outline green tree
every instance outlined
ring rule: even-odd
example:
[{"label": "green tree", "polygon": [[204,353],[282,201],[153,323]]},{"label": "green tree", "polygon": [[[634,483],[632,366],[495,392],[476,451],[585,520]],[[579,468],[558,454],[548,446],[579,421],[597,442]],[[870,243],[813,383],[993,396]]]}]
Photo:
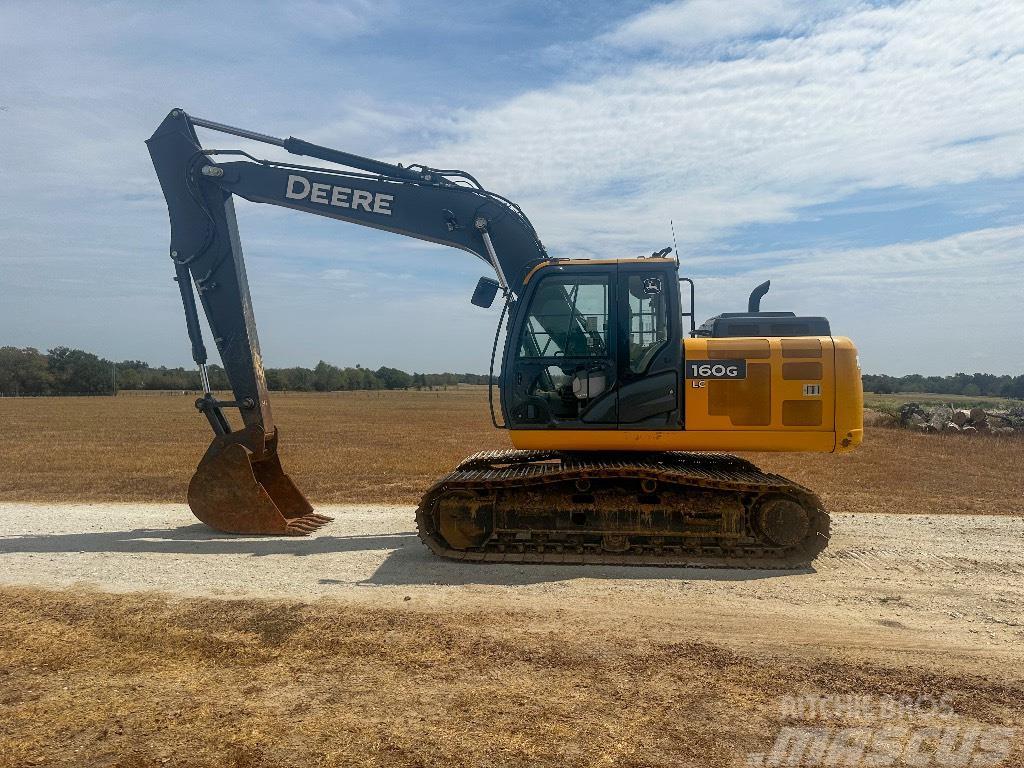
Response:
[{"label": "green tree", "polygon": [[34,348],[21,349],[10,346],[0,347],[0,392],[15,394],[43,394],[52,390],[53,378],[49,370],[47,357]]},{"label": "green tree", "polygon": [[342,378],[340,369],[321,360],[320,360],[312,373],[313,388],[317,391],[326,392],[338,390],[342,388]]},{"label": "green tree", "polygon": [[113,380],[112,373],[113,364],[91,353],[62,346],[49,350],[49,370],[53,377],[58,391],[64,393],[112,393]]},{"label": "green tree", "polygon": [[383,387],[387,389],[404,389],[409,387],[412,383],[413,377],[404,371],[398,369],[381,366],[376,372],[376,376],[380,381]]},{"label": "green tree", "polygon": [[297,391],[314,391],[314,372],[310,369],[299,367],[288,369],[288,376],[290,383],[290,388]]},{"label": "green tree", "polygon": [[117,382],[118,388],[124,390],[140,390],[145,388],[145,382],[142,371],[134,368],[130,368],[123,370],[118,365]]},{"label": "green tree", "polygon": [[286,377],[281,369],[266,369],[265,373],[268,390],[277,391],[287,390],[287,384]]}]

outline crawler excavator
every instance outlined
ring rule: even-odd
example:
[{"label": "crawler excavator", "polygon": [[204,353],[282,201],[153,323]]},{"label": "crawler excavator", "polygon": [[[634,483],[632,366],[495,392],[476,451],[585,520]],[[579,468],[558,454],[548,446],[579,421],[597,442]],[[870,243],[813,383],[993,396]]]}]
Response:
[{"label": "crawler excavator", "polygon": [[[754,290],[746,312],[723,313],[695,327],[692,280],[680,276],[669,248],[646,258],[570,259],[549,256],[525,213],[511,201],[484,188],[470,173],[421,165],[390,164],[288,137],[283,139],[171,111],[146,143],[170,211],[170,253],[205,394],[195,402],[215,432],[188,488],[188,501],[196,517],[217,530],[240,534],[309,534],[330,519],[318,514],[282,469],[233,205],[234,196],[468,250],[493,269],[494,277],[481,277],[471,302],[487,309],[501,291],[503,307],[491,355],[492,382],[497,380],[499,425],[492,396],[491,415],[496,427],[508,429],[514,449],[475,453],[427,489],[415,514],[420,538],[437,556],[469,561],[803,568],[828,544],[829,518],[818,496],[795,482],[760,470],[731,451],[850,451],[862,441],[862,387],[857,354],[851,340],[832,334],[826,318],[760,311],[768,282]],[[330,163],[330,167],[258,159],[239,149],[203,149],[196,127],[275,145],[294,155]],[[211,390],[195,295],[201,303],[235,399],[219,401]],[[506,330],[498,377],[492,375],[501,329]],[[243,427],[232,430],[224,409],[238,409]]]}]

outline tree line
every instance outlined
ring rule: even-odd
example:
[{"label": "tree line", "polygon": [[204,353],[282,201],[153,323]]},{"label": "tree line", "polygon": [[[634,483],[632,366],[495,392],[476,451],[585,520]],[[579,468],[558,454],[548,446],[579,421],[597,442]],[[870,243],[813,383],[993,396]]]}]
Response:
[{"label": "tree line", "polygon": [[[111,361],[82,350],[56,346],[44,353],[35,348],[0,347],[0,395],[111,394],[121,390],[201,390],[199,375],[197,369],[154,367],[140,360]],[[266,370],[267,385],[271,390],[313,392],[352,390],[423,389],[453,386],[461,383],[487,384],[488,375],[468,373],[409,373],[396,368],[382,366],[375,370],[362,367],[339,367],[321,360],[315,367],[270,368]],[[218,390],[230,389],[222,366],[209,365],[211,387]]]},{"label": "tree line", "polygon": [[929,393],[974,396],[988,396],[1020,399],[1024,399],[1024,375],[1015,376],[978,373],[971,374],[957,373],[949,376],[925,376],[914,374],[898,377],[868,374],[863,376],[864,387],[865,391],[882,394],[903,393]]},{"label": "tree line", "polygon": [[[135,360],[114,362],[85,351],[61,346],[43,353],[33,348],[0,347],[0,395],[110,394],[119,390],[200,390],[198,370],[184,368],[152,367],[146,362]],[[410,373],[384,365],[374,370],[360,366],[339,367],[321,360],[315,367],[270,368],[266,370],[268,388],[278,391],[326,391],[431,388],[468,384],[487,384],[488,375],[467,373]],[[932,393],[1024,399],[1024,376],[958,373],[950,376],[924,376],[915,374],[899,377],[871,374],[863,375],[864,391],[879,393]],[[212,388],[220,390],[230,389],[221,366],[211,365],[209,371]]]}]

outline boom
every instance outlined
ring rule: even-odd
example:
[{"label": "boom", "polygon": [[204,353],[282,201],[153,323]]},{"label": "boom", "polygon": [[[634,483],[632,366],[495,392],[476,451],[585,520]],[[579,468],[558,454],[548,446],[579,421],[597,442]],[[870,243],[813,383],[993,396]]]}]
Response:
[{"label": "boom", "polygon": [[[454,247],[474,254],[494,268],[505,294],[514,299],[531,267],[547,255],[530,221],[514,203],[486,190],[469,173],[419,166],[403,167],[316,145],[293,137],[282,139],[192,117],[179,108],[171,111],[147,143],[168,207],[171,229],[170,253],[180,291],[195,362],[199,365],[205,396],[196,402],[214,429],[215,439],[203,462],[222,465],[231,445],[243,448],[252,464],[256,482],[279,508],[285,503],[275,498],[274,485],[286,488],[279,495],[302,499],[291,506],[296,515],[283,514],[285,521],[310,517],[309,505],[281,471],[276,456],[276,431],[269,400],[232,197],[285,207]],[[347,168],[312,167],[257,159],[241,150],[204,150],[194,128],[198,126],[280,146],[294,154],[315,157]],[[207,318],[235,398],[231,401],[219,401],[211,394],[206,368],[207,354],[199,322],[193,282]],[[222,492],[213,475],[226,469],[211,466],[206,488],[202,463],[190,488],[190,505],[223,508],[240,505],[229,499],[206,504],[200,497]],[[226,406],[238,407],[246,429],[233,432],[222,410]],[[216,509],[208,513],[225,529]],[[215,158],[226,156],[239,159],[219,163]],[[267,477],[260,477],[259,467],[267,468]]]}]

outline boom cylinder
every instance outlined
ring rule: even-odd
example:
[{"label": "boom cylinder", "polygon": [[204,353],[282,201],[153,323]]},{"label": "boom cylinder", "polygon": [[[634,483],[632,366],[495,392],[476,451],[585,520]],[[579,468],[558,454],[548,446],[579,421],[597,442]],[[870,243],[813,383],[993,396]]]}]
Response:
[{"label": "boom cylinder", "polygon": [[284,139],[189,115],[189,120],[194,125],[256,141],[282,147],[292,154],[315,158],[380,175],[411,180],[424,180],[424,174],[396,165],[311,143],[292,136]]}]

